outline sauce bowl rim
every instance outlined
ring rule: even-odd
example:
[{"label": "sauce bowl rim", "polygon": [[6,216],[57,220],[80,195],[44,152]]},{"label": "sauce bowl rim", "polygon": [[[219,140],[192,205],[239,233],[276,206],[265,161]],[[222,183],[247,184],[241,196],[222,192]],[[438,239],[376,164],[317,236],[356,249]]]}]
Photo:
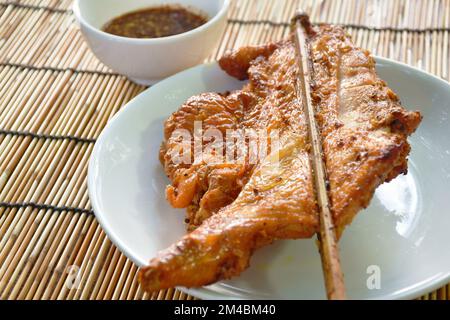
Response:
[{"label": "sauce bowl rim", "polygon": [[[223,3],[219,11],[213,16],[204,24],[200,26],[189,31],[169,36],[157,38],[135,38],[119,36],[108,33],[104,31],[99,28],[95,27],[91,24],[83,17],[79,4],[80,0],[75,0],[73,4],[73,9],[74,15],[80,24],[85,26],[91,31],[101,36],[103,36],[115,41],[126,41],[130,42],[143,44],[148,43],[160,43],[169,42],[173,40],[178,40],[185,37],[190,37],[207,29],[214,24],[220,20],[223,16],[227,14],[230,4],[230,0],[223,0]],[[201,7],[197,9],[202,10]],[[126,14],[127,12],[122,13]]]}]

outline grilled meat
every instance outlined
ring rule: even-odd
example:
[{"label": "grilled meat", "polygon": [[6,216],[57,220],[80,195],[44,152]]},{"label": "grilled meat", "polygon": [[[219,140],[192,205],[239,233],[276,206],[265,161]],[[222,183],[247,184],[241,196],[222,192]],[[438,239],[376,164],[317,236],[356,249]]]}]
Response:
[{"label": "grilled meat", "polygon": [[[179,285],[188,287],[205,285],[240,274],[247,266],[254,250],[277,239],[294,239],[311,237],[320,229],[309,157],[309,145],[301,98],[295,94],[295,85],[298,74],[294,41],[290,38],[279,43],[256,47],[245,47],[224,56],[219,62],[224,71],[240,79],[248,78],[249,82],[239,91],[226,95],[208,93],[191,98],[166,121],[165,140],[161,150],[161,159],[172,182],[167,191],[168,200],[176,207],[188,207],[192,231],[171,247],[160,252],[138,275],[144,289],[151,291]],[[407,171],[407,157],[410,147],[406,139],[420,123],[421,115],[417,112],[409,112],[401,106],[398,98],[376,74],[374,60],[368,52],[354,46],[349,37],[339,26],[322,25],[310,28],[309,44],[313,69],[311,88],[317,118],[322,137],[324,157],[329,181],[329,193],[333,215],[339,234],[360,209],[368,205],[377,186]],[[240,164],[211,164],[206,161],[181,165],[173,163],[168,155],[180,142],[171,138],[171,134],[179,127],[194,133],[194,120],[203,120],[203,127],[214,126],[220,130],[246,128],[265,128],[269,130],[279,130],[280,140],[279,148],[271,150],[270,155],[251,165],[247,158]]]}]

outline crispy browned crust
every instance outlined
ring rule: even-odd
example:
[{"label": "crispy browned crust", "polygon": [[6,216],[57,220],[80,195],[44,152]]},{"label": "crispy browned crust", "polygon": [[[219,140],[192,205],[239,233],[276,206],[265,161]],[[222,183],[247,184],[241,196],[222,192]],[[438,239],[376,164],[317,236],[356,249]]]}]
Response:
[{"label": "crispy browned crust", "polygon": [[269,44],[258,46],[251,46],[243,48],[240,50],[231,51],[227,53],[219,60],[219,64],[223,70],[224,70],[230,75],[240,80],[248,79],[248,71],[251,62],[258,58],[264,59],[271,55],[278,45],[274,43],[269,43]]},{"label": "crispy browned crust", "polygon": [[[147,266],[140,271],[140,281],[144,289],[151,291],[176,285],[191,286],[200,286],[240,274],[249,264],[249,260],[254,250],[277,239],[309,238],[318,230],[318,219],[308,155],[307,133],[301,106],[296,99],[295,92],[296,66],[290,62],[295,58],[295,49],[289,41],[268,57],[260,56],[248,71],[250,82],[240,94],[251,94],[255,102],[242,108],[241,114],[235,117],[237,126],[241,128],[264,128],[280,130],[281,145],[279,166],[274,171],[270,156],[253,168],[246,166],[243,175],[248,176],[248,180],[236,200],[205,220],[201,212],[205,212],[204,207],[194,215],[197,220],[203,223],[173,246],[164,251]],[[181,108],[184,114],[197,114],[207,96],[203,95],[190,100]],[[178,110],[166,124],[166,131],[169,126],[187,126],[184,121],[189,117],[183,116]],[[201,189],[197,189],[203,205],[211,200]],[[179,169],[165,163],[169,176]],[[219,98],[221,104],[226,104],[230,97]],[[222,116],[213,119],[217,123],[226,118]],[[190,101],[201,101],[197,108]],[[210,121],[210,114],[202,118]],[[188,168],[198,173],[198,165],[195,169]],[[170,148],[170,140],[165,148]],[[242,53],[237,56],[249,56]]]},{"label": "crispy browned crust", "polygon": [[335,222],[341,233],[344,226],[350,223],[357,212],[368,205],[377,186],[396,177],[399,173],[405,173],[407,169],[407,158],[410,148],[406,138],[417,128],[421,120],[420,112],[411,112],[404,109],[395,93],[376,75],[375,62],[368,51],[355,47],[348,36],[341,28],[325,25],[320,27],[318,35],[311,40],[314,77],[313,98],[315,102],[322,136],[323,148],[330,187],[329,193]]},{"label": "crispy browned crust", "polygon": [[[205,132],[210,129],[219,130],[225,138],[227,129],[237,129],[241,127],[240,123],[243,117],[244,110],[250,108],[255,104],[253,94],[239,91],[225,96],[215,93],[205,93],[191,98],[166,120],[164,130],[165,139],[160,150],[160,158],[166,172],[172,183],[166,190],[167,198],[173,207],[182,208],[187,208],[187,220],[190,231],[200,224],[206,219],[223,207],[233,202],[247,181],[251,167],[244,163],[228,164],[218,163],[214,164],[210,161],[194,162],[194,144],[190,145],[191,151],[191,164],[173,162],[171,157],[172,151],[179,147],[180,143],[178,135],[172,134],[176,129],[185,129],[194,137],[194,121],[202,121],[202,128]],[[222,145],[223,151],[226,145]]]},{"label": "crispy browned crust", "polygon": [[[139,279],[143,288],[150,291],[181,285],[188,287],[205,285],[240,274],[249,264],[249,260],[254,250],[277,239],[293,239],[310,237],[318,231],[318,219],[309,161],[307,136],[301,101],[296,97],[294,87],[297,71],[293,42],[289,40],[275,45],[242,48],[222,58],[219,63],[226,72],[240,79],[249,77],[249,84],[229,97],[207,94],[192,98],[166,122],[166,140],[162,149],[162,160],[174,188],[180,189],[184,177],[195,177],[194,190],[188,180],[183,187],[189,201],[180,202],[193,208],[191,215],[199,226],[168,249],[164,250],[139,272]],[[377,186],[407,171],[407,157],[410,147],[406,139],[420,123],[421,114],[404,110],[396,96],[375,73],[375,62],[368,52],[355,47],[341,28],[325,25],[315,28],[310,40],[312,62],[314,67],[312,93],[323,142],[323,148],[328,177],[332,213],[340,235],[345,226],[352,221],[357,212],[368,205]],[[254,167],[244,165],[232,173],[228,171],[212,173],[216,168],[212,169],[206,165],[177,167],[167,161],[165,155],[171,147],[170,132],[179,126],[190,127],[193,118],[220,125],[256,128],[276,128],[281,130],[280,166],[278,170],[269,170],[271,163],[266,159]],[[206,196],[214,185],[214,197]],[[204,205],[212,201],[218,206]],[[214,184],[212,178],[219,179]],[[237,97],[246,96],[244,100]]]}]

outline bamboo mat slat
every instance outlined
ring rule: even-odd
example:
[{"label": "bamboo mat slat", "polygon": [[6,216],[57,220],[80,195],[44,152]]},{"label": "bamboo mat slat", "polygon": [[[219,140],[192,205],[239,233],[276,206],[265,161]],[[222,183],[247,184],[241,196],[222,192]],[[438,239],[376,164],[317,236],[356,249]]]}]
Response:
[{"label": "bamboo mat slat", "polygon": [[[137,284],[137,267],[121,253],[108,239],[93,215],[88,196],[86,182],[88,160],[96,139],[110,118],[131,99],[145,89],[110,70],[96,59],[85,43],[77,27],[71,11],[72,0],[33,0],[11,1],[0,0],[0,299],[171,299],[190,300],[195,298],[173,289],[165,290],[152,294],[144,293]],[[357,45],[369,49],[374,53],[421,68],[449,81],[450,0],[277,0],[233,0],[226,30],[217,48],[207,60],[217,59],[228,49],[280,39],[288,34],[289,20],[297,8],[307,11],[314,22],[331,22],[345,26]],[[422,299],[450,299],[450,284],[420,298]],[[81,282],[74,281],[73,272],[80,270]]]}]

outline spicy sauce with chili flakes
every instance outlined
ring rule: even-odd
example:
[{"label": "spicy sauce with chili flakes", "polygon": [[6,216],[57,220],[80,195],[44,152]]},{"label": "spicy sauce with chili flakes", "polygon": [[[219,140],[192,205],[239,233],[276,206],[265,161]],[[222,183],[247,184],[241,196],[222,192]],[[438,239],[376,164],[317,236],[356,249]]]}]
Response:
[{"label": "spicy sauce with chili flakes", "polygon": [[164,6],[152,7],[128,13],[115,18],[105,24],[102,30],[108,33],[119,36],[134,38],[157,38],[170,36],[186,32],[205,24],[207,20],[206,16],[195,13],[179,5]]}]

